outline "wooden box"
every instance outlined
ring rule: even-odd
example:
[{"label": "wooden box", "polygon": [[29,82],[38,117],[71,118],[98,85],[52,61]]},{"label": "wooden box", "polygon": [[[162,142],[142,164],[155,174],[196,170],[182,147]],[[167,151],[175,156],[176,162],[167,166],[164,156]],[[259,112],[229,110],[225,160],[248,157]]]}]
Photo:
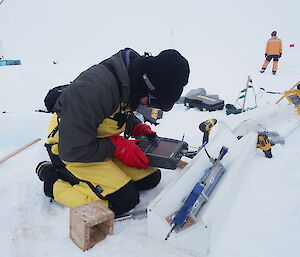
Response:
[{"label": "wooden box", "polygon": [[105,206],[99,201],[95,201],[90,203],[70,209],[70,237],[75,243],[79,247],[84,251],[89,249],[95,245],[96,243],[101,241],[109,234],[113,234],[114,218],[114,212],[109,209]]}]

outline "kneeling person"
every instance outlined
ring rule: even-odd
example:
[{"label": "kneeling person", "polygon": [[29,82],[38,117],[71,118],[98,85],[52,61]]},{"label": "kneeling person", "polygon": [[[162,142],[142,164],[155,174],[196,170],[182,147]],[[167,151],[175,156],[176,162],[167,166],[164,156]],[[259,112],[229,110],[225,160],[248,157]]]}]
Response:
[{"label": "kneeling person", "polygon": [[[143,135],[155,135],[150,126],[142,123],[133,113],[140,104],[161,109],[167,111],[171,110],[174,104],[178,100],[189,78],[189,66],[187,61],[177,50],[164,50],[157,56],[141,56],[130,48],[126,48],[109,58],[81,73],[61,94],[54,107],[54,112],[49,125],[49,134],[45,145],[52,162],[42,162],[38,164],[36,171],[39,177],[44,183],[44,189],[45,195],[66,206],[75,207],[97,200],[101,201],[118,215],[135,207],[139,202],[139,191],[153,188],[158,184],[161,178],[161,173],[159,169],[148,166],[149,160],[136,144],[136,140],[130,140],[129,137],[137,138]],[[124,137],[119,135],[124,132]]]}]

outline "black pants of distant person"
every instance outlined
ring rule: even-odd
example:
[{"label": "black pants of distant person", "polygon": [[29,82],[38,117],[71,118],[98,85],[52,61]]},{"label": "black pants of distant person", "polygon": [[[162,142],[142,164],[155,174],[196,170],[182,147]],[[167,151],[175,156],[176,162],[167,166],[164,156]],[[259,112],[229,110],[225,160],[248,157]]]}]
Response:
[{"label": "black pants of distant person", "polygon": [[271,60],[273,59],[273,63],[272,72],[275,73],[276,73],[276,72],[278,68],[279,55],[267,55],[263,65],[262,67],[262,71],[264,71],[267,67]]}]

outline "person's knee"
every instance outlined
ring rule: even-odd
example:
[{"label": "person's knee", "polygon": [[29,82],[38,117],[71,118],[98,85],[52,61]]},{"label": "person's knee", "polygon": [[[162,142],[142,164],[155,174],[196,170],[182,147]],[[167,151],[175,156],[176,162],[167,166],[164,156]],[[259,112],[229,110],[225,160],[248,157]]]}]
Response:
[{"label": "person's knee", "polygon": [[59,179],[59,175],[56,169],[52,164],[53,163],[49,162],[44,161],[44,162],[39,163],[37,167],[36,168],[36,172],[40,180],[44,182],[44,191],[45,195],[53,199],[54,198],[53,191],[53,186],[55,182]]},{"label": "person's knee", "polygon": [[113,211],[114,211],[116,215],[121,214],[130,210],[134,208],[139,202],[139,194],[133,182],[134,181],[129,181],[129,182],[115,192],[108,195],[106,197],[108,201],[109,205],[108,207]]},{"label": "person's knee", "polygon": [[138,190],[147,190],[156,187],[159,183],[161,179],[161,173],[160,169],[158,169],[149,175],[139,180],[134,182],[135,186],[137,189]]}]

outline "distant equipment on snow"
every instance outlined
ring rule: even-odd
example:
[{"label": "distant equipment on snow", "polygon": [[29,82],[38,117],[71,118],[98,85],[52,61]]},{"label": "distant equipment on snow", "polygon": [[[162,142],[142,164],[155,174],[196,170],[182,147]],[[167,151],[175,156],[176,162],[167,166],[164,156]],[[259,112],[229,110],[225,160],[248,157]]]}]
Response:
[{"label": "distant equipment on snow", "polygon": [[9,60],[3,59],[5,60],[0,60],[0,66],[17,65],[21,65],[21,61],[19,60]]},{"label": "distant equipment on snow", "polygon": [[[6,56],[8,55],[6,54],[2,43],[0,39],[0,66],[17,65],[21,65],[21,61],[18,59],[13,60],[5,57]],[[0,5],[1,3],[5,0],[0,0]]]},{"label": "distant equipment on snow", "polygon": [[206,90],[203,88],[197,88],[199,89],[194,89],[188,92],[186,96],[180,98],[177,103],[182,103],[189,108],[193,108],[195,107],[202,111],[209,110],[207,111],[211,111],[222,110],[224,107],[224,100],[219,99],[219,95],[210,95],[206,94]]}]

